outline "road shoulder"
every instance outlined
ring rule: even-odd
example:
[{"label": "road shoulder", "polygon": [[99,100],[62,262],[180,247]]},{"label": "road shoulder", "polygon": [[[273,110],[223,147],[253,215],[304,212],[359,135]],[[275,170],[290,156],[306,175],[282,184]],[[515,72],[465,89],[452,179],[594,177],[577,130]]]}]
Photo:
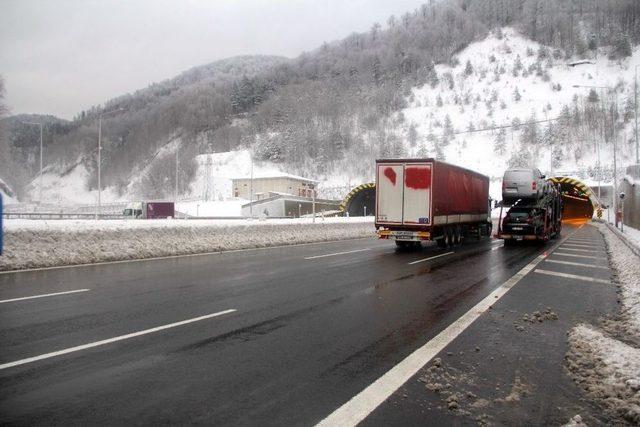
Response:
[{"label": "road shoulder", "polygon": [[[595,227],[587,226],[582,228],[522,280],[370,415],[362,424],[375,425],[400,425],[425,424],[429,425],[476,424],[531,425],[564,424],[578,413],[587,424],[600,424],[608,420],[597,405],[585,398],[565,367],[565,356],[568,350],[567,333],[580,322],[595,325],[618,311],[618,298],[615,285],[607,284],[610,276],[603,237]],[[593,258],[558,255],[554,253],[585,254]],[[576,251],[586,242],[591,252]],[[561,274],[546,274],[535,271],[540,270]],[[571,262],[575,264],[555,263],[546,261]],[[597,280],[581,280],[580,276]]]}]

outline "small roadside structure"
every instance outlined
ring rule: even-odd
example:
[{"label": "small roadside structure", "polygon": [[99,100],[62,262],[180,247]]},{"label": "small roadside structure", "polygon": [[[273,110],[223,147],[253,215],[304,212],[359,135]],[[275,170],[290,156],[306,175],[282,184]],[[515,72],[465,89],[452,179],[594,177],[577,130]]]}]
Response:
[{"label": "small roadside structure", "polygon": [[[313,214],[313,199],[281,193],[270,192],[268,197],[261,196],[260,200],[255,200],[242,206],[242,216],[249,217],[299,217]],[[324,213],[334,213],[338,211],[340,206],[341,201],[337,200],[321,199],[315,199],[315,211],[317,216],[321,216]]]},{"label": "small roadside structure", "polygon": [[318,181],[316,180],[281,172],[273,172],[275,173],[253,175],[253,177],[241,177],[232,179],[233,196],[237,198],[251,199],[256,200],[258,193],[262,196],[266,193],[273,192],[301,197],[312,198]]}]

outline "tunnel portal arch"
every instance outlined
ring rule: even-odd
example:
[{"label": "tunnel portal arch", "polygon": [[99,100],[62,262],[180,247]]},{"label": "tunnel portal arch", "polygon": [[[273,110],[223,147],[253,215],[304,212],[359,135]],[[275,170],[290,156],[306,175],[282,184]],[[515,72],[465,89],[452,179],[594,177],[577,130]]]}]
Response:
[{"label": "tunnel portal arch", "polygon": [[354,188],[347,194],[340,206],[340,209],[344,216],[363,216],[366,208],[366,215],[375,215],[375,183],[365,183]]},{"label": "tunnel portal arch", "polygon": [[550,181],[559,185],[563,198],[564,208],[562,217],[566,220],[580,220],[589,219],[593,216],[594,211],[602,207],[601,202],[591,188],[578,179],[564,176],[557,176],[549,179]]}]

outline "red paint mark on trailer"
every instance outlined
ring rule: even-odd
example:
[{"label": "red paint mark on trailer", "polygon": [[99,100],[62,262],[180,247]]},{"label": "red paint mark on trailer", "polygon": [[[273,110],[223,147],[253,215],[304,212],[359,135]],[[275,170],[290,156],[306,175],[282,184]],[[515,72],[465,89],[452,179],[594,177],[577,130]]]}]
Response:
[{"label": "red paint mark on trailer", "polygon": [[396,173],[392,167],[386,167],[384,170],[384,175],[391,181],[394,186],[396,185]]},{"label": "red paint mark on trailer", "polygon": [[430,188],[431,183],[431,179],[430,168],[420,167],[407,167],[405,170],[405,183],[406,187],[417,190],[425,190]]}]

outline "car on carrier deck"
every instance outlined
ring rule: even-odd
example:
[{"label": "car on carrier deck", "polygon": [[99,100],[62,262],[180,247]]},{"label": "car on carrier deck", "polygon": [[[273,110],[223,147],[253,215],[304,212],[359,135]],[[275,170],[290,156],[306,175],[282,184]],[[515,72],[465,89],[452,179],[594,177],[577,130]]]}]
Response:
[{"label": "car on carrier deck", "polygon": [[539,199],[547,192],[548,184],[544,176],[538,169],[532,168],[516,168],[507,170],[503,177],[503,184],[502,191],[503,201],[512,203],[520,199]]},{"label": "car on carrier deck", "polygon": [[528,207],[518,207],[516,206],[511,208],[503,219],[502,228],[503,232],[515,235],[534,235],[538,233],[540,227],[542,227],[544,223],[543,211],[539,209]]}]

